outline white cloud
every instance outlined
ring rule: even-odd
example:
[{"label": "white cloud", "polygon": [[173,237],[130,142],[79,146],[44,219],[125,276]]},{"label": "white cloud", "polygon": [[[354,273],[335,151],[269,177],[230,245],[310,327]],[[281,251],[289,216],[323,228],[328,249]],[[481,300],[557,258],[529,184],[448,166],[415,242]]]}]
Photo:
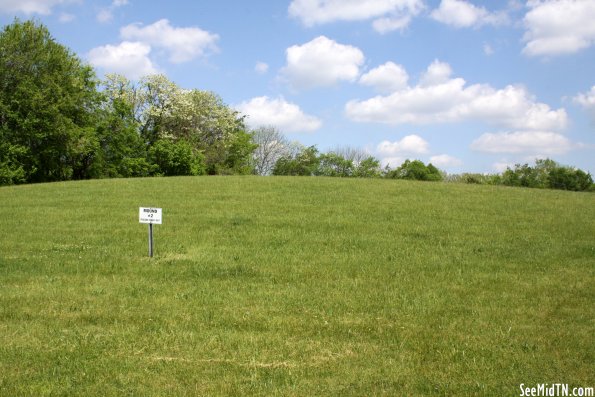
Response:
[{"label": "white cloud", "polygon": [[289,7],[289,15],[300,20],[306,27],[339,21],[360,21],[374,19],[374,28],[381,33],[385,33],[391,30],[402,29],[408,25],[412,16],[419,14],[425,8],[423,0],[293,0]]},{"label": "white cloud", "polygon": [[568,138],[561,134],[549,131],[516,131],[514,132],[486,133],[482,135],[471,144],[471,149],[482,152],[491,153],[530,154],[551,155],[564,154],[578,146],[572,143]]},{"label": "white cloud", "polygon": [[116,46],[109,45],[98,47],[91,50],[88,55],[88,59],[91,64],[108,72],[117,73],[122,74],[132,79],[137,79],[143,76],[158,73],[158,70],[148,57],[151,50],[150,46],[146,44],[137,42],[124,42]]},{"label": "white cloud", "polygon": [[580,105],[590,112],[595,119],[595,85],[591,87],[590,92],[584,93],[580,93],[572,99],[574,102]]},{"label": "white cloud", "polygon": [[248,125],[254,128],[271,125],[276,127],[283,132],[311,132],[319,129],[322,125],[321,120],[313,116],[305,114],[297,105],[286,101],[282,98],[273,99],[266,96],[252,98],[251,100],[243,102],[235,107],[238,111],[248,116],[246,121]]},{"label": "white cloud", "polygon": [[374,21],[372,25],[375,31],[381,34],[385,34],[397,30],[402,31],[409,26],[411,21],[412,17],[411,15],[404,15],[406,16],[380,18]]},{"label": "white cloud", "polygon": [[379,154],[385,157],[394,157],[398,155],[409,154],[424,154],[428,152],[428,142],[419,136],[417,135],[409,135],[402,138],[401,140],[392,142],[387,140],[381,142],[376,149]]},{"label": "white cloud", "polygon": [[407,158],[405,157],[395,156],[393,157],[385,157],[380,160],[382,167],[386,167],[387,166],[391,168],[396,168],[403,164]]},{"label": "white cloud", "polygon": [[450,78],[450,67],[436,60],[428,69],[417,86],[404,88],[386,96],[378,96],[365,100],[352,100],[346,104],[345,111],[348,118],[361,122],[378,122],[392,124],[423,124],[474,121],[482,121],[496,126],[519,130],[563,130],[567,125],[567,115],[564,109],[553,110],[546,104],[537,102],[524,87],[509,85],[502,89],[496,89],[486,84],[478,84],[467,86],[463,78]]},{"label": "white cloud", "polygon": [[302,45],[294,45],[286,50],[287,65],[283,69],[281,73],[291,84],[296,89],[305,89],[320,86],[331,86],[340,81],[354,81],[359,75],[359,69],[364,61],[364,56],[361,50],[353,46],[340,44],[324,36],[320,36]]},{"label": "white cloud", "polygon": [[425,87],[429,86],[433,86],[446,83],[450,80],[450,76],[452,75],[452,69],[448,63],[441,62],[437,60],[434,60],[423,74],[420,80],[420,85]]},{"label": "white cloud", "polygon": [[439,7],[431,12],[431,17],[435,20],[457,28],[478,27],[484,25],[498,25],[506,23],[508,19],[505,13],[499,12],[490,12],[483,7],[478,7],[464,0],[442,0]]},{"label": "white cloud", "polygon": [[167,19],[162,19],[154,23],[143,27],[141,24],[133,24],[123,27],[120,31],[120,35],[124,40],[137,41],[165,50],[169,53],[169,60],[174,63],[180,63],[189,61],[202,56],[209,50],[215,51],[217,48],[215,43],[218,39],[218,35],[208,32],[196,27],[190,27],[184,28],[172,27]]},{"label": "white cloud", "polygon": [[380,66],[371,70],[360,78],[360,83],[364,85],[373,87],[377,91],[381,93],[390,93],[407,87],[408,75],[406,71],[403,67],[392,62],[388,62]]},{"label": "white cloud", "polygon": [[508,168],[514,168],[514,163],[509,162],[505,161],[500,161],[492,164],[492,169],[497,172],[499,173],[503,173]]},{"label": "white cloud", "polygon": [[2,0],[0,3],[0,12],[9,14],[14,13],[23,13],[29,15],[34,14],[47,15],[51,14],[54,7],[59,5],[79,2],[79,0]]},{"label": "white cloud", "polygon": [[110,6],[106,8],[101,9],[97,14],[96,19],[101,23],[107,23],[112,21],[113,17],[113,11],[118,8],[124,6],[128,4],[128,0],[114,0]]},{"label": "white cloud", "polygon": [[459,159],[455,157],[445,154],[430,156],[430,163],[437,167],[442,168],[448,168],[459,167],[463,165],[463,162]]},{"label": "white cloud", "polygon": [[259,74],[263,74],[267,73],[269,69],[269,65],[267,63],[261,62],[257,62],[255,66],[255,71]]},{"label": "white cloud", "polygon": [[552,56],[575,53],[591,46],[595,43],[595,2],[591,0],[531,0],[526,4],[530,9],[525,16],[524,23],[526,30],[524,37],[526,44],[522,53],[531,56]]}]

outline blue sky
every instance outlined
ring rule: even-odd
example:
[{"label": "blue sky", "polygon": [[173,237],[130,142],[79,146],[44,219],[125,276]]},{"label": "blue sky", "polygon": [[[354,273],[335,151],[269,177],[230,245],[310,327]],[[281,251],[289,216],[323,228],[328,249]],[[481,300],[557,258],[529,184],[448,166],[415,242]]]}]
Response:
[{"label": "blue sky", "polygon": [[490,1],[466,0],[284,0],[239,1],[41,0],[0,0],[0,24],[10,24],[14,18],[35,18],[49,27],[54,37],[96,68],[99,77],[108,72],[119,72],[135,80],[146,73],[163,73],[182,87],[215,91],[225,102],[247,115],[250,126],[274,125],[289,138],[325,151],[341,146],[361,147],[384,162],[397,166],[406,158],[417,158],[450,172],[499,172],[509,165],[546,157],[595,173],[595,23],[595,0]]}]

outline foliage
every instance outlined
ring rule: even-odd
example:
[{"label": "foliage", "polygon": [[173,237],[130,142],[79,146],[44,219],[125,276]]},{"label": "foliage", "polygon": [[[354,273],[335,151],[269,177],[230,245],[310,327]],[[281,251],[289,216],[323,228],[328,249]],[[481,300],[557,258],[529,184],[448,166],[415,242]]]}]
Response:
[{"label": "foliage", "polygon": [[119,75],[107,75],[105,91],[111,102],[119,100],[126,102],[138,127],[140,136],[148,148],[163,139],[183,140],[191,146],[193,151],[202,153],[205,171],[210,174],[225,173],[252,173],[252,154],[256,146],[252,143],[244,125],[244,119],[236,111],[225,105],[220,97],[213,93],[199,90],[185,90],[175,84],[162,75],[147,76],[136,84]]},{"label": "foliage", "polygon": [[518,164],[512,169],[509,167],[502,175],[502,184],[510,186],[518,186],[534,188],[545,188],[578,191],[586,191],[590,190],[593,184],[593,180],[590,174],[573,167],[563,166],[550,159],[537,159],[534,168],[526,164],[522,165]]},{"label": "foliage", "polygon": [[319,162],[318,167],[315,172],[315,175],[323,176],[336,177],[349,177],[353,175],[354,170],[354,166],[353,161],[347,159],[335,153],[331,152],[329,153],[321,154],[319,157]]},{"label": "foliage", "polygon": [[118,75],[107,75],[101,93],[93,70],[82,62],[66,48],[55,41],[45,26],[31,21],[22,23],[16,19],[12,25],[6,26],[0,34],[0,185],[31,182],[41,182],[76,179],[125,177],[157,175],[196,175],[205,173],[248,174],[253,172],[252,153],[256,147],[245,127],[243,116],[223,103],[220,97],[211,92],[183,89],[162,75],[146,76],[137,83]]},{"label": "foliage", "polygon": [[255,169],[253,154],[257,147],[257,143],[254,143],[252,134],[249,133],[243,130],[238,130],[232,138],[227,148],[223,165],[217,173],[222,173],[224,169],[226,174],[248,175],[253,174]]},{"label": "foliage", "polygon": [[146,145],[141,138],[138,131],[138,124],[134,117],[131,105],[121,98],[116,97],[109,100],[104,105],[97,128],[97,133],[100,149],[97,161],[98,174],[103,177],[133,177],[146,176],[152,174],[150,165],[147,159]]},{"label": "foliage", "polygon": [[24,146],[12,145],[9,143],[0,141],[0,185],[9,185],[26,182],[27,178],[26,172],[20,159],[26,155],[27,150]]},{"label": "foliage", "polygon": [[87,178],[92,176],[92,168],[98,145],[94,132],[96,110],[99,102],[94,71],[83,63],[69,50],[55,41],[46,27],[32,21],[21,22],[16,19],[12,24],[5,26],[0,35],[0,139],[3,143],[0,153],[0,165],[4,183],[37,182]]},{"label": "foliage", "polygon": [[491,174],[469,173],[464,173],[462,174],[457,174],[449,175],[444,179],[448,182],[462,183],[471,184],[496,185],[501,184],[501,175],[497,174]]},{"label": "foliage", "polygon": [[263,176],[272,174],[274,168],[276,163],[281,157],[290,155],[290,143],[284,135],[275,127],[269,126],[258,128],[252,131],[253,141],[257,146],[253,154],[254,158],[254,170],[255,174]]},{"label": "foliage", "polygon": [[391,170],[387,173],[386,177],[390,179],[400,179],[426,181],[441,181],[443,177],[440,171],[434,166],[431,163],[426,166],[421,160],[412,160],[407,159],[404,163],[396,169]]},{"label": "foliage", "polygon": [[372,156],[368,156],[359,162],[355,167],[354,171],[352,175],[355,177],[364,178],[377,178],[381,176],[380,161]]},{"label": "foliage", "polygon": [[285,151],[294,153],[288,153],[280,157],[275,164],[272,174],[275,175],[311,176],[309,175],[332,177],[349,177],[372,178],[381,176],[380,162],[371,156],[364,157],[360,151],[343,148],[337,152],[333,151],[326,153],[319,153],[315,146],[305,147],[298,145],[287,145]]},{"label": "foliage", "polygon": [[149,151],[149,158],[152,164],[156,165],[155,173],[158,175],[167,176],[196,175],[201,175],[205,173],[202,154],[194,151],[188,142],[181,140],[176,142],[170,139],[163,138],[155,142]]},{"label": "foliage", "polygon": [[320,161],[318,154],[318,150],[314,145],[309,147],[301,147],[293,154],[283,156],[277,161],[273,170],[273,175],[309,176],[315,175],[317,171]]}]

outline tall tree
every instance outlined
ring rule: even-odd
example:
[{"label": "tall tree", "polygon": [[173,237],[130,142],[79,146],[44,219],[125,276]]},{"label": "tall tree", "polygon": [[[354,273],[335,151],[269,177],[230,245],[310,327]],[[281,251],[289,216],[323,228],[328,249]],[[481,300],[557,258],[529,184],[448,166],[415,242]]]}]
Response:
[{"label": "tall tree", "polygon": [[[136,85],[122,76],[116,75],[107,75],[105,94],[112,100],[119,99],[128,104],[139,127],[139,134],[149,150],[161,140],[168,140],[172,143],[183,141],[189,144],[194,152],[194,160],[205,163],[196,169],[203,169],[210,174],[223,173],[250,173],[252,169],[251,156],[255,146],[252,142],[244,124],[244,119],[236,111],[225,105],[220,97],[213,93],[199,90],[185,90],[175,84],[162,75],[154,75],[145,77]],[[168,144],[160,145],[160,152],[165,148],[175,148]],[[169,169],[180,169],[176,167]]]},{"label": "tall tree", "polygon": [[258,145],[254,153],[254,169],[256,174],[261,175],[269,175],[272,173],[276,163],[281,157],[290,155],[291,145],[287,139],[279,130],[271,126],[257,128],[252,131],[254,144]]},{"label": "tall tree", "polygon": [[93,69],[85,64],[68,49],[55,41],[45,26],[32,21],[21,22],[17,20],[7,26],[0,32],[0,142],[0,167],[4,168],[5,183],[24,182],[38,182],[91,177],[91,170],[99,145],[94,129],[96,113],[100,98],[96,90],[96,79]]}]

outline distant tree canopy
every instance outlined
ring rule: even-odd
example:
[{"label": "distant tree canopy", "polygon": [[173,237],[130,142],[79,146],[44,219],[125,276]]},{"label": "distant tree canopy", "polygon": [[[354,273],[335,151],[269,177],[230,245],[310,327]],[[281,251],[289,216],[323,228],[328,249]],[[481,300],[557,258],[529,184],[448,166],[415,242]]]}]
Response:
[{"label": "distant tree canopy", "polygon": [[252,174],[254,164],[252,154],[257,146],[244,125],[244,117],[229,107],[215,94],[206,91],[182,89],[162,75],[148,76],[136,84],[119,75],[108,75],[103,83],[97,80],[94,70],[54,39],[44,25],[31,21],[21,22],[17,20],[0,31],[0,184],[7,184],[93,178],[161,175]]},{"label": "distant tree canopy", "polygon": [[[46,27],[36,22],[15,20],[0,31],[0,185],[77,179],[211,174],[248,174],[407,179],[427,181],[442,181],[446,175],[431,164],[425,164],[419,160],[407,160],[397,168],[381,168],[380,161],[361,149],[341,147],[322,154],[315,146],[306,147],[297,142],[290,142],[275,127],[262,127],[250,132],[246,127],[243,116],[225,104],[215,93],[193,89],[183,89],[162,75],[150,75],[135,83],[120,75],[107,75],[104,82],[98,80],[93,69],[53,38]],[[446,176],[448,181],[584,191],[595,189],[591,175],[573,167],[562,166],[550,159],[536,161],[535,166],[517,164],[500,175],[467,174]]]},{"label": "distant tree canopy", "polygon": [[[136,125],[136,135],[143,145],[148,148],[149,158],[155,167],[153,172],[164,175],[235,174],[250,174],[253,169],[252,153],[256,148],[244,124],[244,118],[223,103],[220,97],[213,93],[199,90],[184,90],[161,74],[144,77],[137,85],[120,75],[107,75],[105,87],[107,114],[112,114],[119,108],[127,109],[124,118],[120,117],[127,125]],[[172,166],[170,162],[175,159],[183,164]],[[173,160],[161,160],[168,157]]]},{"label": "distant tree canopy", "polygon": [[406,160],[403,164],[396,169],[388,171],[386,175],[386,178],[428,181],[441,181],[443,177],[442,173],[434,166],[430,162],[427,166],[421,160]]},{"label": "distant tree canopy", "polygon": [[[342,154],[332,151],[325,153],[320,153],[315,146],[306,147],[294,145],[293,150],[278,159],[271,174],[276,175],[325,176],[332,177],[380,177],[382,173],[380,166],[380,161],[369,155],[363,156],[356,158],[347,158]],[[342,153],[348,153],[347,149]]]},{"label": "distant tree canopy", "polygon": [[591,175],[579,169],[573,167],[563,166],[550,159],[537,159],[533,168],[527,164],[517,164],[512,168],[508,167],[501,177],[501,182],[503,185],[528,187],[535,188],[545,188],[578,191],[585,191],[593,189],[593,180]]}]

